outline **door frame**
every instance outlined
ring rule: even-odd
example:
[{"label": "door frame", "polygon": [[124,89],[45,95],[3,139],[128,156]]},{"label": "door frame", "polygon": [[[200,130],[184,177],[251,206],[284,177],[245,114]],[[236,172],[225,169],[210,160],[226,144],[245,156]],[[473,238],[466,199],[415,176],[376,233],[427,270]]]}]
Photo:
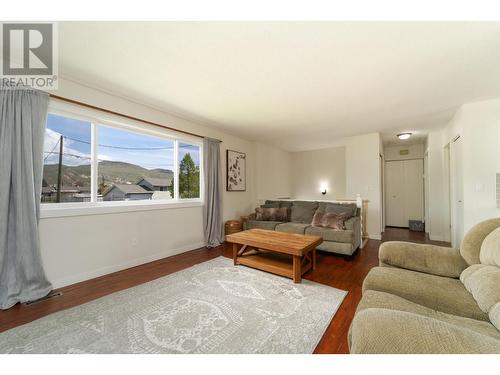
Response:
[{"label": "door frame", "polygon": [[385,230],[385,200],[386,202],[385,195],[385,159],[383,155],[379,153],[379,157],[380,181],[380,197],[381,201],[380,205],[381,209],[381,226],[380,230],[382,234]]},{"label": "door frame", "polygon": [[[450,211],[450,240],[452,247],[459,247],[460,243],[457,244],[455,240],[456,235],[456,231],[458,219],[458,213],[456,212],[457,192],[457,184],[462,182],[456,180],[457,178],[455,173],[456,161],[456,143],[458,140],[462,141],[460,133],[453,138],[449,144],[450,158],[449,168],[450,172],[449,174],[450,178],[450,194],[449,199]],[[463,221],[463,212],[462,214],[462,231],[464,224]],[[463,150],[461,150],[462,154],[463,159]],[[461,146],[463,147],[463,143]]]},{"label": "door frame", "polygon": [[[384,160],[383,166],[384,174],[384,178],[382,183],[383,185],[384,202],[383,207],[383,220],[384,230],[386,225],[387,205],[390,201],[385,195],[387,191],[386,181],[385,176],[385,170],[388,162],[402,162],[410,160],[418,160],[422,162],[423,170],[422,182],[423,200],[422,202],[423,206],[423,220],[426,224],[425,202],[426,198],[425,177],[425,152],[423,157],[419,157],[402,159],[398,159]],[[401,228],[407,228],[406,226]],[[427,227],[426,230],[427,232]]]}]

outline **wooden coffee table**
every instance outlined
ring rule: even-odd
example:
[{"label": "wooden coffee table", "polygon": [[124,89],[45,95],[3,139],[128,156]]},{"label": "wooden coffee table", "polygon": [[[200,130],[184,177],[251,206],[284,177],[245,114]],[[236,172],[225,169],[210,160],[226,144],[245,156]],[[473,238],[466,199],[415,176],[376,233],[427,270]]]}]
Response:
[{"label": "wooden coffee table", "polygon": [[316,248],[322,241],[322,237],[286,233],[260,229],[251,229],[244,231],[232,234],[226,236],[226,241],[232,243],[233,261],[235,265],[241,264],[268,272],[291,278],[296,283],[300,283],[303,274],[311,269],[315,270],[316,262]]}]

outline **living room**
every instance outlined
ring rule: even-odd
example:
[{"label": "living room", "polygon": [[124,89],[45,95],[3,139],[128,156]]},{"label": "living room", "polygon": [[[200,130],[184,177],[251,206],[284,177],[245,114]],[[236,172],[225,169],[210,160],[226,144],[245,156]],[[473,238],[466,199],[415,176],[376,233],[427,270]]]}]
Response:
[{"label": "living room", "polygon": [[130,21],[130,14],[121,21],[62,21],[37,15],[30,24],[14,10],[3,22],[2,87],[0,237],[0,353],[67,354],[233,354],[236,362],[246,354],[500,354],[500,150],[500,22],[443,21],[395,22],[293,20],[206,20]]}]

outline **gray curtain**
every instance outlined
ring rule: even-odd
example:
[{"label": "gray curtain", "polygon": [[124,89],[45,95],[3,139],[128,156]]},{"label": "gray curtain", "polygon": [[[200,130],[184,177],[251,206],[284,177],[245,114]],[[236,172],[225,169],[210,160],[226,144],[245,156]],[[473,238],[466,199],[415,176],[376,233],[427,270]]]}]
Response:
[{"label": "gray curtain", "polygon": [[209,138],[204,138],[203,154],[205,198],[203,213],[203,221],[206,247],[215,247],[223,243],[222,205],[221,176],[220,147],[220,141]]},{"label": "gray curtain", "polygon": [[28,89],[0,89],[0,309],[6,309],[20,302],[32,301],[44,297],[51,291],[52,287],[46,277],[42,266],[39,245],[39,216],[43,161],[43,147],[48,105],[48,94]]}]

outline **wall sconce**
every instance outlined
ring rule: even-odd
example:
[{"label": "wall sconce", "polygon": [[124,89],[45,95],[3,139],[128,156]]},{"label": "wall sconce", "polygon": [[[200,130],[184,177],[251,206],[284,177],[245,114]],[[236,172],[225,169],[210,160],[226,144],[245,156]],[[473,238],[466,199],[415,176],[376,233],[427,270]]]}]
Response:
[{"label": "wall sconce", "polygon": [[322,195],[326,195],[327,191],[327,187],[326,183],[321,183],[320,186],[320,191]]}]

